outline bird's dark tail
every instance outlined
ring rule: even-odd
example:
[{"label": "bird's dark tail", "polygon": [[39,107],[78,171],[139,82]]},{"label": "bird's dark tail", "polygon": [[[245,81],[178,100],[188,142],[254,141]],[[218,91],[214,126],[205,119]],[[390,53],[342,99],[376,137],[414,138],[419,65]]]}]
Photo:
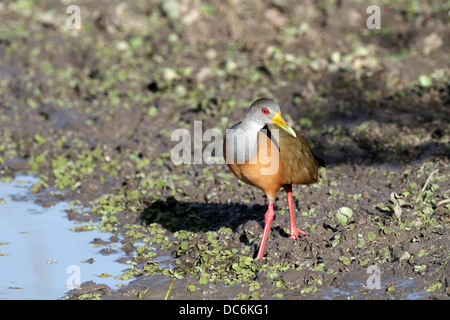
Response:
[{"label": "bird's dark tail", "polygon": [[313,154],[315,158],[319,165],[319,167],[326,167],[326,163],[325,160],[320,157],[317,156]]}]

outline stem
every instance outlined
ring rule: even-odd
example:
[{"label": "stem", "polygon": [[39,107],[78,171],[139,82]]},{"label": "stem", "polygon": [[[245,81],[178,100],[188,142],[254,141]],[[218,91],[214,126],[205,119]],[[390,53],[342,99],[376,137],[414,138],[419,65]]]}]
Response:
[{"label": "stem", "polygon": [[450,199],[446,199],[439,201],[436,205],[436,207],[440,207],[438,206],[442,205],[446,203],[449,203],[450,201]]},{"label": "stem", "polygon": [[419,192],[416,198],[416,203],[417,203],[419,199],[419,195],[420,197],[426,189],[426,188],[428,185],[433,175],[439,171],[439,169],[435,169],[437,170],[432,171],[428,177],[421,191],[422,192]]},{"label": "stem", "polygon": [[170,282],[168,290],[164,299],[165,300],[167,300],[171,291],[173,283],[173,280],[170,280]]},{"label": "stem", "polygon": [[433,172],[431,172],[426,181],[422,189],[422,192],[425,191],[426,188],[433,175],[439,171],[439,169],[434,170]]}]

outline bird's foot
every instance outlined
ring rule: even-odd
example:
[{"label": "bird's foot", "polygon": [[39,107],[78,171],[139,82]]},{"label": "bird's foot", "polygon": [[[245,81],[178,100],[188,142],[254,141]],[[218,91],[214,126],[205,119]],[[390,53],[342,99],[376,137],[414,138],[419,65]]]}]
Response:
[{"label": "bird's foot", "polygon": [[306,235],[306,233],[302,230],[298,229],[297,227],[293,227],[292,229],[291,227],[290,234],[289,238],[297,240],[299,239],[298,233],[303,234],[301,235]]}]

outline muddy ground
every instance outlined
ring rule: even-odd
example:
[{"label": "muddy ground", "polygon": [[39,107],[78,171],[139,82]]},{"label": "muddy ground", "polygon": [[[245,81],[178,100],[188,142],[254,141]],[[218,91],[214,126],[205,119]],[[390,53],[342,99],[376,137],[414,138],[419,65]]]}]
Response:
[{"label": "muddy ground", "polygon": [[[119,242],[124,254],[124,279],[136,279],[128,285],[115,289],[90,281],[60,298],[69,299],[408,299],[449,298],[449,229],[450,80],[450,7],[446,1],[379,1],[381,29],[366,28],[368,1],[185,1],[77,1],[81,14],[81,29],[68,29],[66,21],[70,17],[65,2],[21,0],[0,2],[0,177],[7,180],[20,171],[39,175],[41,180],[32,187],[44,207],[62,200],[71,200],[75,207],[67,217],[81,222],[79,230],[95,228],[111,233],[110,243]],[[268,240],[264,259],[253,260],[261,237],[267,200],[260,191],[237,181],[224,164],[173,164],[170,151],[178,142],[171,141],[172,131],[183,127],[191,132],[194,141],[194,121],[201,121],[203,132],[210,128],[224,130],[239,121],[252,101],[265,96],[278,102],[290,124],[303,132],[315,150],[327,163],[315,185],[294,187],[297,226],[308,233],[297,241],[288,238],[289,222],[286,194],[280,191],[276,203],[276,214]]]}]

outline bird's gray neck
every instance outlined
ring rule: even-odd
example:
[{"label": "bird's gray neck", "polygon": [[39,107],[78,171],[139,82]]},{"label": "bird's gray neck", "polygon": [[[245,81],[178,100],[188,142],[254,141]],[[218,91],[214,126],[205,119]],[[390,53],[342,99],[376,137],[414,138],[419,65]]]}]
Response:
[{"label": "bird's gray neck", "polygon": [[251,121],[247,121],[245,116],[242,122],[238,123],[226,131],[227,152],[232,156],[234,161],[239,164],[245,163],[251,159],[256,155],[258,148],[258,133],[264,126]]}]

